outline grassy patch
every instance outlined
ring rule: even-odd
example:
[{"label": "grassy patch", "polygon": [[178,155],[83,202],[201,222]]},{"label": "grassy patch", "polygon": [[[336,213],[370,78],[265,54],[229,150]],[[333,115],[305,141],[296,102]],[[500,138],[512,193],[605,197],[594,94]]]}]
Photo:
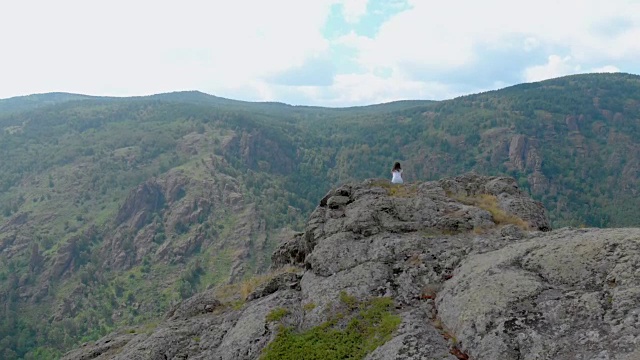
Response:
[{"label": "grassy patch", "polygon": [[513,224],[525,230],[529,230],[529,224],[522,219],[514,215],[509,214],[499,207],[497,199],[494,195],[486,194],[480,194],[472,197],[464,196],[454,196],[455,199],[464,204],[471,205],[481,208],[489,212],[492,216],[494,222],[499,225]]},{"label": "grassy patch", "polygon": [[304,305],[303,308],[306,311],[310,311],[316,308],[318,306],[314,303],[312,302]]},{"label": "grassy patch", "polygon": [[278,321],[288,314],[290,313],[287,309],[280,307],[277,308],[273,309],[266,317],[266,321],[269,322]]},{"label": "grassy patch", "polygon": [[158,326],[159,321],[153,321],[143,324],[141,327],[140,332],[148,334],[152,333]]},{"label": "grassy patch", "polygon": [[221,284],[227,281],[229,276],[229,270],[233,262],[233,256],[232,251],[234,250],[230,248],[226,248],[218,251],[212,250],[207,251],[202,259],[206,261],[207,267],[205,274],[201,278],[201,284],[205,287],[210,285]]},{"label": "grassy patch", "polygon": [[245,301],[243,300],[236,300],[238,301],[231,302],[230,305],[232,309],[237,311],[241,310],[244,306],[245,305]]},{"label": "grassy patch", "polygon": [[355,309],[359,304],[357,298],[348,294],[344,291],[339,292],[339,298],[341,302],[345,305],[351,310]]},{"label": "grassy patch", "polygon": [[318,326],[303,332],[297,332],[290,328],[282,327],[273,342],[268,345],[263,352],[261,360],[279,359],[284,360],[304,360],[361,359],[391,338],[401,321],[400,317],[391,313],[393,302],[390,298],[375,298],[369,301],[355,305],[360,309],[344,328],[336,328],[336,318],[326,322]]}]

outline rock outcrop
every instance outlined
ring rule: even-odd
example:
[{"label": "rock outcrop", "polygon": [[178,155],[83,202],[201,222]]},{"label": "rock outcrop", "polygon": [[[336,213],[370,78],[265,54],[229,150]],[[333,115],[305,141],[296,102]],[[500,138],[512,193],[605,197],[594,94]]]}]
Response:
[{"label": "rock outcrop", "polygon": [[[367,355],[365,359],[502,359],[506,360],[561,359],[594,359],[630,360],[640,357],[640,229],[563,229],[551,231],[545,209],[521,191],[512,178],[469,175],[416,184],[392,185],[385,180],[370,180],[357,184],[344,185],[329,192],[311,216],[303,233],[295,234],[273,253],[272,266],[281,272],[247,296],[242,306],[216,298],[211,291],[194,296],[171,310],[164,322],[149,332],[124,331],[83,346],[65,355],[65,359],[256,359],[284,328],[303,332],[325,323],[339,311],[345,298],[364,301],[380,297],[390,297],[401,322],[390,339]],[[281,318],[275,321],[271,315],[275,309],[281,310]]]},{"label": "rock outcrop", "polygon": [[509,160],[508,165],[519,171],[530,173],[527,178],[531,186],[531,189],[534,194],[541,194],[549,188],[549,181],[542,172],[542,165],[543,159],[538,149],[540,145],[534,140],[520,134],[512,136],[509,146]]},{"label": "rock outcrop", "polygon": [[[101,252],[101,258],[105,259],[105,267],[112,269],[126,269],[141,263],[146,256],[159,261],[179,263],[186,262],[192,254],[211,246],[216,239],[227,243],[214,245],[232,247],[240,253],[249,253],[248,242],[253,241],[257,248],[263,247],[266,230],[264,220],[259,217],[255,204],[246,202],[236,180],[221,173],[210,179],[201,179],[191,174],[187,174],[180,171],[172,171],[159,178],[150,179],[132,190],[118,212],[112,228],[104,236]],[[211,235],[211,224],[219,225],[230,216],[234,217],[233,228],[228,230],[229,236],[223,239]],[[244,271],[237,265],[232,277],[241,277]],[[234,264],[240,264],[242,259],[234,259]],[[206,163],[202,167],[214,166]]]}]

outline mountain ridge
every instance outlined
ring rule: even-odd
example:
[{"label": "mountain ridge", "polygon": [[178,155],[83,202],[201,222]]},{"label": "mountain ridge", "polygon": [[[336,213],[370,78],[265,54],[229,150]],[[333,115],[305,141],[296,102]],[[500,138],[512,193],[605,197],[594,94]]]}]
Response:
[{"label": "mountain ridge", "polygon": [[253,104],[272,105],[299,108],[345,110],[351,109],[380,107],[386,105],[408,103],[413,103],[417,104],[424,103],[445,102],[470,97],[485,95],[496,94],[533,89],[551,85],[557,82],[575,79],[581,79],[606,75],[613,75],[622,79],[635,79],[637,82],[640,75],[618,72],[616,73],[588,73],[567,75],[540,81],[515,84],[501,88],[457,96],[449,99],[435,100],[413,99],[403,99],[380,103],[362,105],[335,107],[327,107],[301,104],[295,105],[277,101],[247,101],[221,97],[198,90],[181,90],[147,95],[125,96],[113,96],[93,95],[65,92],[48,92],[14,96],[0,99],[0,114],[13,107],[18,108],[11,111],[20,111],[29,110],[29,107],[20,107],[19,104],[31,103],[36,107],[76,100],[93,99],[108,99],[115,100],[138,99],[169,99],[173,101],[185,100],[196,104],[198,99],[203,103],[211,104],[217,102],[221,104]]},{"label": "mountain ridge", "polygon": [[328,107],[309,105],[294,105],[276,101],[247,101],[221,97],[196,90],[182,90],[148,95],[132,96],[108,96],[86,95],[76,93],[54,92],[24,95],[0,99],[0,115],[36,109],[41,107],[66,103],[66,102],[88,100],[107,101],[130,100],[155,100],[188,103],[202,105],[252,106],[257,107],[266,107],[270,106],[311,110],[372,110],[383,107],[410,104],[418,106],[434,102],[433,100],[397,100],[388,102],[365,105],[340,107]]}]

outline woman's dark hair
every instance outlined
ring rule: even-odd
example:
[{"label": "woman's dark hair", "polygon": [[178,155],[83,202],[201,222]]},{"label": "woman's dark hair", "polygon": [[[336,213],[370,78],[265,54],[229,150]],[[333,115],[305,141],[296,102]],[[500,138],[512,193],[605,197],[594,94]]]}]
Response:
[{"label": "woman's dark hair", "polygon": [[394,166],[393,167],[392,171],[397,171],[401,170],[401,167],[399,162],[395,162]]}]

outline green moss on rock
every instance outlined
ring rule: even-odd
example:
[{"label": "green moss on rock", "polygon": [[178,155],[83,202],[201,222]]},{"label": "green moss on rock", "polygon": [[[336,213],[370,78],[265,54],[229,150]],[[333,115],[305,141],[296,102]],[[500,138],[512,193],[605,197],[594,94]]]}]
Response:
[{"label": "green moss on rock", "polygon": [[293,328],[281,327],[276,339],[266,347],[261,358],[263,360],[277,359],[282,360],[307,360],[354,359],[361,359],[391,338],[401,321],[400,317],[391,312],[393,301],[389,298],[375,298],[369,301],[360,304],[360,309],[344,328],[338,328],[336,318],[303,332],[296,332]]}]

